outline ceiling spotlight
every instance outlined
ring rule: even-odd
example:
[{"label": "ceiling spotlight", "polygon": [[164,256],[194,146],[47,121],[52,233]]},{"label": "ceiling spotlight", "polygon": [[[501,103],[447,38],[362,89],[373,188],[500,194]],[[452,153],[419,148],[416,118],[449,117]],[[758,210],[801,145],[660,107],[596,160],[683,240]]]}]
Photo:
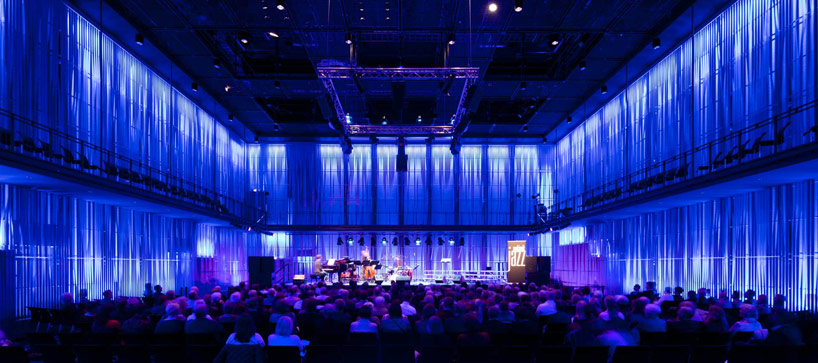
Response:
[{"label": "ceiling spotlight", "polygon": [[213,61],[213,68],[220,69],[221,67],[221,63],[219,59],[218,58],[214,58]]},{"label": "ceiling spotlight", "polygon": [[587,64],[585,60],[580,60],[578,64],[578,69],[581,71],[585,71],[587,68]]},{"label": "ceiling spotlight", "polygon": [[432,241],[431,237],[427,237],[426,241],[425,242],[427,246],[431,246],[432,245]]},{"label": "ceiling spotlight", "polygon": [[404,243],[407,247],[410,243],[410,239],[409,241],[408,237],[405,237],[404,239]]},{"label": "ceiling spotlight", "polygon": [[227,118],[229,122],[232,122],[234,120],[234,116],[231,114],[229,114]]},{"label": "ceiling spotlight", "polygon": [[347,32],[345,36],[345,43],[349,45],[351,45],[353,42],[352,38],[352,34],[348,32]]},{"label": "ceiling spotlight", "polygon": [[385,244],[386,246],[388,242],[386,237],[383,237],[382,241],[381,239],[381,244],[385,246]]},{"label": "ceiling spotlight", "polygon": [[351,124],[352,123],[351,116],[349,113],[346,113],[345,118],[345,120],[347,124]]},{"label": "ceiling spotlight", "polygon": [[523,10],[522,4],[523,6],[523,0],[515,0],[514,2],[515,4],[514,11],[519,13],[520,12]]},{"label": "ceiling spotlight", "polygon": [[350,235],[347,239],[347,243],[350,245],[353,245],[354,241],[354,240]]},{"label": "ceiling spotlight", "polygon": [[227,85],[224,87],[224,91],[227,92],[229,92],[232,88],[231,86]]},{"label": "ceiling spotlight", "polygon": [[421,115],[418,115],[417,118],[417,123],[422,123],[422,119]]},{"label": "ceiling spotlight", "polygon": [[191,87],[192,91],[197,92],[198,92],[199,88],[198,84],[195,82],[194,81],[191,85]]},{"label": "ceiling spotlight", "polygon": [[279,132],[280,130],[280,126],[278,124],[274,124],[273,126],[273,130],[276,132]]},{"label": "ceiling spotlight", "polygon": [[421,243],[421,239],[420,237],[416,237],[415,244],[417,246],[419,246]]},{"label": "ceiling spotlight", "polygon": [[392,245],[395,246],[399,245],[398,244],[398,238],[396,237],[394,237],[392,241]]},{"label": "ceiling spotlight", "polygon": [[144,35],[141,33],[136,33],[135,36],[135,40],[136,44],[141,46],[144,44],[145,38],[144,40]]},{"label": "ceiling spotlight", "polygon": [[[442,238],[443,237],[438,237],[438,245],[440,246],[444,245],[445,242],[444,241]],[[452,243],[454,242],[452,239]]]},{"label": "ceiling spotlight", "polygon": [[387,125],[388,123],[386,116],[382,116],[382,120],[381,124],[383,125]]},{"label": "ceiling spotlight", "polygon": [[248,44],[250,39],[249,33],[243,32],[239,34],[239,42],[242,44]]},{"label": "ceiling spotlight", "polygon": [[342,238],[340,237],[338,237],[337,241],[337,245],[342,245],[343,243]]},{"label": "ceiling spotlight", "polygon": [[528,131],[528,125],[524,125],[522,129],[522,132],[527,133]]},{"label": "ceiling spotlight", "polygon": [[602,85],[600,90],[602,95],[607,94],[608,90],[607,86],[606,85]]},{"label": "ceiling spotlight", "polygon": [[455,43],[455,34],[453,33],[449,33],[447,39],[449,45],[454,45]]},{"label": "ceiling spotlight", "polygon": [[281,11],[285,10],[284,0],[276,0],[277,5],[276,8]]},{"label": "ceiling spotlight", "polygon": [[279,38],[279,36],[276,32],[272,31],[268,31],[270,32],[267,32],[267,35],[274,38]]},{"label": "ceiling spotlight", "polygon": [[572,116],[570,115],[569,114],[566,118],[566,122],[569,123],[573,122],[572,121]]},{"label": "ceiling spotlight", "polygon": [[248,226],[247,230],[248,232],[252,231],[252,226]]},{"label": "ceiling spotlight", "polygon": [[527,85],[526,81],[522,81],[520,84],[520,89],[521,91],[525,91],[527,87]]},{"label": "ceiling spotlight", "polygon": [[276,89],[280,89],[281,87],[281,82],[278,80],[274,80],[274,86]]},{"label": "ceiling spotlight", "polygon": [[365,242],[363,237],[360,237],[359,241],[358,242],[359,245],[364,245]]},{"label": "ceiling spotlight", "polygon": [[488,10],[491,12],[496,12],[498,8],[497,4],[495,3],[490,3],[488,7]]},{"label": "ceiling spotlight", "polygon": [[448,242],[450,246],[453,246],[455,243],[455,239],[453,237],[449,237]]},{"label": "ceiling spotlight", "polygon": [[555,47],[559,45],[560,41],[559,35],[555,34],[553,34],[549,36],[550,44]]},{"label": "ceiling spotlight", "polygon": [[652,49],[654,49],[655,50],[660,48],[661,46],[661,39],[659,38],[654,38],[652,41]]}]

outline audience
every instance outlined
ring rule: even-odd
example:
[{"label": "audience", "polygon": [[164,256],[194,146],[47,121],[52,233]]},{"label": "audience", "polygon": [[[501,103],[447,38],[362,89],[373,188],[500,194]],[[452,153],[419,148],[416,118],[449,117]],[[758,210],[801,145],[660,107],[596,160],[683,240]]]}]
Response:
[{"label": "audience", "polygon": [[188,319],[185,325],[184,332],[187,334],[221,334],[223,331],[222,324],[212,320],[207,313],[209,310],[207,304],[202,300],[197,300],[194,304],[193,314],[190,315],[194,317],[193,319]]},{"label": "audience", "polygon": [[740,305],[740,316],[742,320],[735,323],[730,327],[729,332],[753,332],[760,331],[762,328],[761,324],[758,321],[758,315],[756,307],[749,303],[745,303]]},{"label": "audience", "polygon": [[400,304],[394,303],[388,308],[388,313],[384,315],[380,327],[380,331],[384,333],[405,333],[407,334],[411,332],[411,326],[407,318],[402,315],[402,310]]},{"label": "audience", "polygon": [[303,350],[301,339],[297,335],[293,335],[293,321],[289,317],[285,316],[279,319],[277,323],[275,332],[268,337],[267,344],[269,346],[294,346],[299,347],[300,350]]}]

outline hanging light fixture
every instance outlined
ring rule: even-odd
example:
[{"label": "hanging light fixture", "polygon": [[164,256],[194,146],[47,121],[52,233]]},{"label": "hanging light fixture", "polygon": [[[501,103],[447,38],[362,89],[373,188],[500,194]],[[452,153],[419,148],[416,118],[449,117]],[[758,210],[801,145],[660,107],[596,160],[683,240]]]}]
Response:
[{"label": "hanging light fixture", "polygon": [[277,5],[276,8],[281,11],[285,10],[285,4],[284,0],[276,0]]},{"label": "hanging light fixture", "polygon": [[523,10],[522,4],[523,6],[523,0],[515,0],[514,2],[515,4],[514,11],[519,13],[520,12]]},{"label": "hanging light fixture", "polygon": [[135,42],[136,44],[141,46],[144,45],[145,39],[143,34],[141,33],[136,33],[135,36]]}]

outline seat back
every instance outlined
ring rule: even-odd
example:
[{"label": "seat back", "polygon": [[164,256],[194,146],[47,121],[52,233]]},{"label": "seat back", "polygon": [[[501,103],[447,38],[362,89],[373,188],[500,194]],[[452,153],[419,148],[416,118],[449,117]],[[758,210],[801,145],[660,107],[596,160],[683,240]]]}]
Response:
[{"label": "seat back", "polygon": [[454,349],[449,345],[442,345],[438,346],[424,346],[419,349],[420,355],[417,363],[451,363],[453,359],[454,355]]},{"label": "seat back", "polygon": [[492,362],[494,359],[494,348],[490,346],[482,346],[478,347],[471,346],[467,347],[459,347],[457,351],[457,362]]},{"label": "seat back", "polygon": [[71,348],[71,347],[63,345],[37,345],[32,347],[32,350],[42,353],[42,361],[46,363],[75,363],[75,356]]},{"label": "seat back", "polygon": [[265,348],[268,363],[301,363],[301,356],[299,348],[295,346],[269,346]]},{"label": "seat back", "polygon": [[403,344],[384,344],[381,345],[382,361],[392,363],[415,363],[415,353],[414,349],[411,345]]},{"label": "seat back", "polygon": [[53,334],[47,333],[42,333],[34,332],[32,333],[28,333],[27,336],[29,343],[33,345],[42,344],[55,344],[57,343]]},{"label": "seat back", "polygon": [[186,352],[183,345],[179,344],[151,344],[149,350],[154,363],[159,363],[163,362],[170,363],[176,363],[186,361]]},{"label": "seat back", "polygon": [[109,362],[113,361],[113,356],[110,350],[105,345],[97,344],[79,344],[72,347],[73,351],[77,358],[77,362],[84,363]]},{"label": "seat back", "polygon": [[380,338],[381,344],[388,345],[412,345],[412,335],[409,333],[381,333]]},{"label": "seat back", "polygon": [[652,359],[668,363],[687,363],[689,355],[689,347],[685,345],[658,345],[653,347],[652,355]]},{"label": "seat back", "polygon": [[379,348],[377,344],[372,344],[370,345],[345,345],[341,347],[341,353],[343,361],[347,363],[368,362],[377,362],[378,360]]},{"label": "seat back", "polygon": [[190,362],[197,363],[212,363],[219,353],[222,348],[222,345],[215,345],[207,344],[203,345],[189,344],[187,347],[187,351]]},{"label": "seat back", "polygon": [[25,363],[29,362],[28,354],[22,346],[0,346],[0,363]]},{"label": "seat back", "polygon": [[200,334],[186,334],[185,337],[187,345],[219,345],[223,342],[219,334],[202,333]]},{"label": "seat back", "polygon": [[666,333],[649,332],[640,333],[640,345],[661,345],[665,344],[667,335]]},{"label": "seat back", "polygon": [[612,361],[613,363],[636,362],[645,362],[650,361],[651,355],[651,347],[647,346],[619,346],[615,348]]},{"label": "seat back", "polygon": [[610,347],[606,346],[577,346],[574,351],[573,362],[602,363],[606,363],[608,360],[610,349]]},{"label": "seat back", "polygon": [[728,350],[726,345],[700,345],[691,347],[690,354],[690,362],[715,363],[723,363],[726,359]]},{"label": "seat back", "polygon": [[572,350],[570,346],[566,345],[558,345],[554,346],[541,346],[537,351],[536,360],[539,362],[570,362],[572,355]]},{"label": "seat back", "polygon": [[340,361],[340,350],[338,344],[326,345],[321,345],[311,344],[306,351],[305,358],[308,363],[317,363],[336,362]]},{"label": "seat back", "polygon": [[115,358],[118,363],[135,363],[150,362],[151,358],[150,351],[147,345],[139,344],[126,344],[122,345],[111,346],[110,349]]}]

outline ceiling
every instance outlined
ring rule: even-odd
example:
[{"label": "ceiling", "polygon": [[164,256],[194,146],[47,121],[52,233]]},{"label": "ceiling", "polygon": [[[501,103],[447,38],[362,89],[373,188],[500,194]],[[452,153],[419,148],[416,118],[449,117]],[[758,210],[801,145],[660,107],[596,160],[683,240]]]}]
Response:
[{"label": "ceiling", "polygon": [[[514,0],[284,0],[284,10],[277,9],[277,0],[106,0],[107,4],[125,18],[254,133],[259,136],[322,137],[337,135],[327,122],[335,116],[326,91],[315,70],[317,66],[394,67],[480,67],[478,87],[470,99],[465,137],[509,137],[544,135],[553,129],[600,88],[603,82],[693,4],[694,0],[524,0],[522,12],[514,12]],[[365,124],[446,124],[456,108],[463,86],[463,80],[443,81],[342,80],[334,83],[344,108],[354,123]],[[489,2],[499,5],[495,12],[489,11]],[[580,61],[588,65],[586,70],[579,70]]]}]

